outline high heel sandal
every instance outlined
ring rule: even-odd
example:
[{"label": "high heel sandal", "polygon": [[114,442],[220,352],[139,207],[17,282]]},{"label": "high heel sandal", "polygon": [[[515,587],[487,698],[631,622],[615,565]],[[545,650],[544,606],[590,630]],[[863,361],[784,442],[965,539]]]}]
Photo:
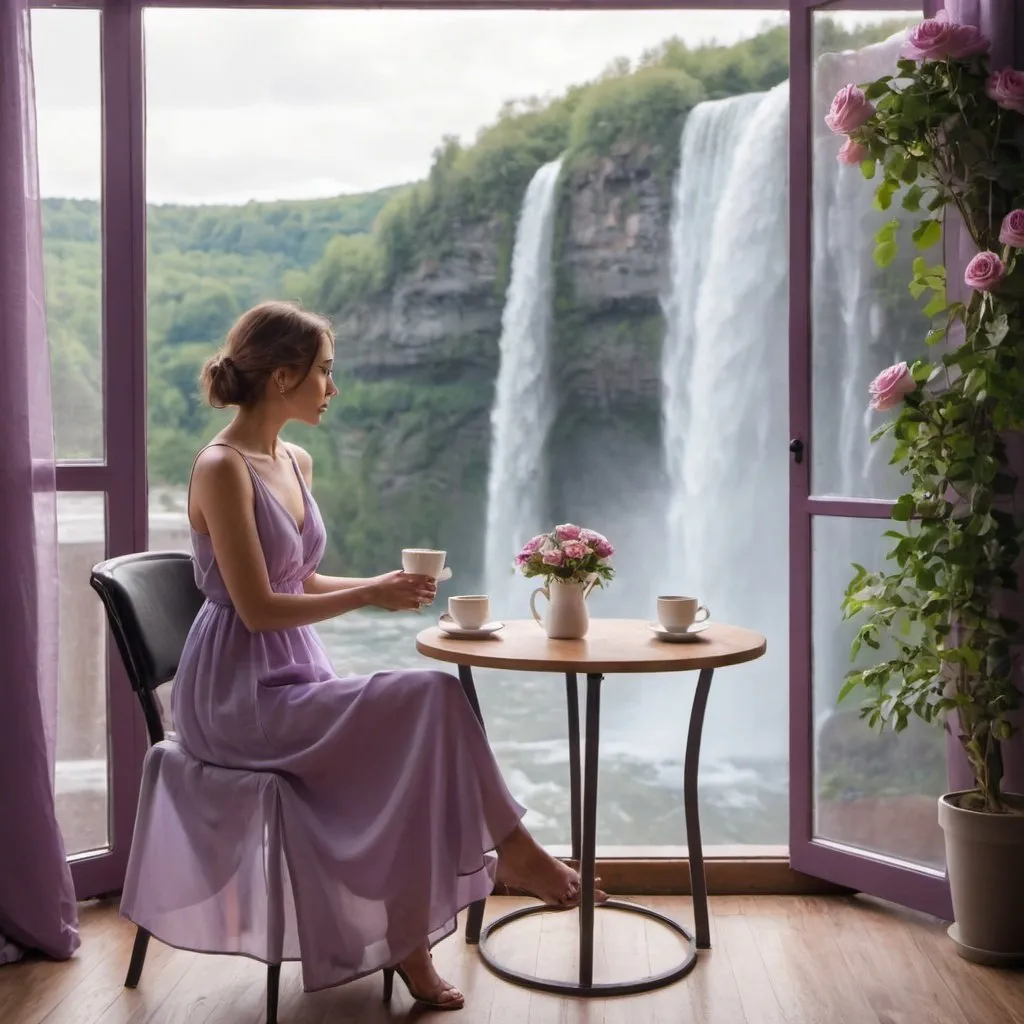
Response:
[{"label": "high heel sandal", "polygon": [[[422,1006],[430,1009],[448,1011],[462,1009],[465,1004],[464,996],[460,993],[457,997],[444,1001],[428,999],[415,991],[405,971],[399,965],[384,968],[383,995],[383,1002],[389,1003],[393,993],[394,978],[396,974],[401,978],[413,999]],[[458,991],[449,986],[448,986],[449,990]]]}]

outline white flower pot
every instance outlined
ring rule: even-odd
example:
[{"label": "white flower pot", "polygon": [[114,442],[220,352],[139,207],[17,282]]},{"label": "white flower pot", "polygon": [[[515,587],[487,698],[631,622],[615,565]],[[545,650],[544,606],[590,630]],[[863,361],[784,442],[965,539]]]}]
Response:
[{"label": "white flower pot", "polygon": [[962,806],[970,791],[947,793],[939,799],[939,822],[944,832],[947,864],[955,921],[948,931],[960,955],[972,961],[995,966],[1024,965],[1024,795],[1006,794],[1005,799],[1013,812],[1005,814],[995,814]]}]

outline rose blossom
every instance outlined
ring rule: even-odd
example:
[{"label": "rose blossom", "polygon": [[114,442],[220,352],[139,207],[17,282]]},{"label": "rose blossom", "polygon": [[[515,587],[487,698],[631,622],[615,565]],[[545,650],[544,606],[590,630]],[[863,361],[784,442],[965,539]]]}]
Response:
[{"label": "rose blossom", "polygon": [[1024,72],[1013,69],[1004,69],[993,73],[989,77],[986,84],[986,94],[1002,108],[1024,113]]},{"label": "rose blossom", "polygon": [[966,269],[964,277],[965,282],[969,287],[981,291],[989,291],[1005,277],[1005,266],[998,255],[989,251],[984,251],[979,253],[971,260]]},{"label": "rose blossom", "polygon": [[580,527],[573,524],[563,524],[555,527],[555,535],[561,540],[574,540],[580,538],[582,531]]},{"label": "rose blossom", "polygon": [[851,138],[847,138],[837,155],[837,159],[840,163],[848,165],[858,165],[870,158],[870,152],[864,145]]},{"label": "rose blossom", "polygon": [[614,554],[614,547],[606,538],[601,538],[594,542],[594,551],[600,559],[607,558]]},{"label": "rose blossom", "polygon": [[547,539],[547,534],[541,534],[533,537],[523,546],[521,554],[528,556],[539,550]]},{"label": "rose blossom", "polygon": [[855,85],[849,84],[839,90],[832,102],[829,113],[825,118],[826,123],[834,134],[846,134],[864,125],[875,112],[875,108],[866,98],[862,90]]},{"label": "rose blossom", "polygon": [[545,552],[542,557],[542,561],[547,565],[558,566],[562,565],[563,561],[563,553],[561,549],[555,548]]},{"label": "rose blossom", "polygon": [[1024,248],[1024,209],[1017,208],[1006,215],[1002,223],[999,236],[999,240],[1005,245],[1017,248]]},{"label": "rose blossom", "polygon": [[918,61],[953,59],[963,59],[988,52],[991,43],[975,26],[956,23],[944,16],[924,20],[909,31],[907,38],[900,50],[900,56]]},{"label": "rose blossom", "polygon": [[988,53],[991,47],[991,41],[975,26],[959,24],[954,27],[953,38],[950,45],[948,56],[952,59],[963,59]]},{"label": "rose blossom", "polygon": [[876,411],[885,411],[894,407],[905,398],[905,396],[915,390],[917,386],[906,362],[900,362],[881,372],[872,382],[869,387],[871,398],[870,407]]},{"label": "rose blossom", "polygon": [[574,560],[582,560],[588,557],[592,553],[590,548],[583,540],[567,540],[562,549],[565,557]]}]

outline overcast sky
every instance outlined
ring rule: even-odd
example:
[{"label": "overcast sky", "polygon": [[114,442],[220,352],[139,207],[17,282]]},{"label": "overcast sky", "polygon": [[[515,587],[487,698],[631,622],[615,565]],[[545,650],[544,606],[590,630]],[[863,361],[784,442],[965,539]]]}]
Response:
[{"label": "overcast sky", "polygon": [[[146,12],[147,112],[147,183],[150,202],[241,202],[249,199],[302,198],[361,191],[422,178],[428,170],[432,151],[446,133],[471,142],[479,128],[493,121],[504,100],[560,93],[569,85],[593,79],[617,56],[635,57],[674,34],[694,45],[713,40],[733,42],[785,17],[761,12],[345,11],[153,10]],[[99,24],[95,11],[34,11],[33,37],[43,195],[97,198],[99,194]]]}]

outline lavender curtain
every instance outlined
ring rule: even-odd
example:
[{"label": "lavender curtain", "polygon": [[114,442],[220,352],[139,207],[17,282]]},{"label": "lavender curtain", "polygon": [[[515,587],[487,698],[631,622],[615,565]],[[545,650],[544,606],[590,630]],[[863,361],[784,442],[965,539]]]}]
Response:
[{"label": "lavender curtain", "polygon": [[44,310],[41,232],[28,0],[1,0],[0,5],[0,525],[0,824],[0,963],[16,959],[28,948],[59,958],[69,957],[79,945],[74,890],[55,813],[53,785],[57,698],[57,611],[58,593],[55,477],[48,350]]},{"label": "lavender curtain", "polygon": [[[977,25],[992,40],[991,63],[997,69],[1009,66],[1024,67],[1024,9],[1015,10],[1019,5],[1009,0],[945,0],[944,7],[951,18],[962,23]],[[1017,717],[1022,730],[1008,743],[1004,744],[1004,790],[1024,794],[1024,715]],[[955,732],[948,737],[947,745],[949,785],[951,790],[971,789],[974,785],[973,775]],[[966,231],[961,228],[949,248],[948,277],[951,282],[961,282],[964,268],[975,253],[972,241]],[[1018,504],[1024,500],[1024,438],[1012,437],[1007,440],[1010,463],[1021,481],[1016,498]],[[1024,572],[1018,569],[1021,591],[1018,595],[1005,594],[1005,611],[1019,621],[1024,623]],[[1021,667],[1024,652],[1018,652],[1018,687],[1024,689]],[[960,298],[967,289],[961,288]]]}]

